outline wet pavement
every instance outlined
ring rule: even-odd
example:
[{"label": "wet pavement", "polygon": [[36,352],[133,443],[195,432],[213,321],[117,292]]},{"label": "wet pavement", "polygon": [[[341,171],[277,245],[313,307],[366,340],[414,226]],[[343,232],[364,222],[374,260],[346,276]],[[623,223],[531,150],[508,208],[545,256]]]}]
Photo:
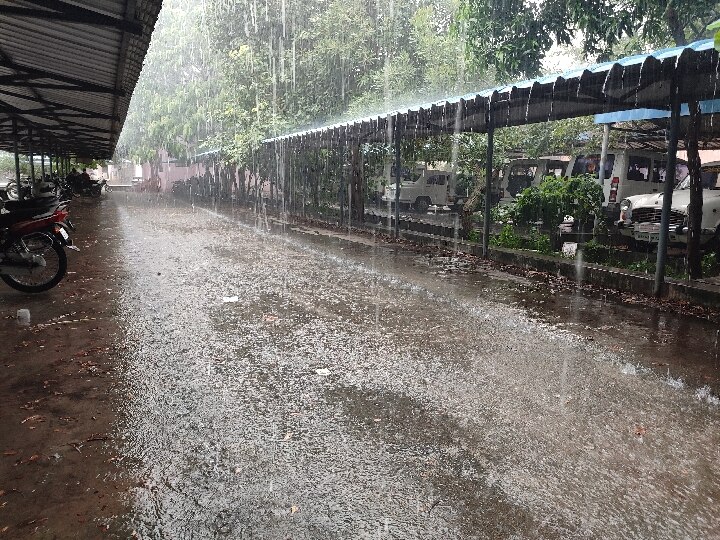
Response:
[{"label": "wet pavement", "polygon": [[212,210],[154,196],[117,193],[117,207],[127,274],[120,297],[124,397],[118,436],[128,476],[136,481],[128,525],[144,538],[720,538],[720,494],[716,326],[708,322],[561,291],[487,268],[472,271],[464,261],[409,252],[364,235],[350,242],[338,233],[326,234],[306,227],[272,224],[240,212]]}]

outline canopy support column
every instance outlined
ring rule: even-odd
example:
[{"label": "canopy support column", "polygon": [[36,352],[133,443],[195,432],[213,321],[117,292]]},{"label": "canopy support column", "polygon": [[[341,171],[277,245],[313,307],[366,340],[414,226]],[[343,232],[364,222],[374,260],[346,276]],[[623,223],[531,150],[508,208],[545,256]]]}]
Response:
[{"label": "canopy support column", "polygon": [[485,194],[483,217],[483,258],[489,258],[489,243],[491,220],[491,205],[492,201],[491,197],[493,173],[494,139],[494,125],[491,104],[486,113],[487,137],[486,173]]},{"label": "canopy support column", "polygon": [[35,176],[34,158],[33,147],[33,135],[32,128],[28,126],[28,148],[30,172],[30,181],[31,197],[36,196],[37,192],[37,184]]},{"label": "canopy support column", "polygon": [[14,152],[15,174],[16,185],[18,197],[18,200],[20,200],[21,186],[19,153],[18,144],[18,132],[17,119],[13,117],[12,122],[13,140]]},{"label": "canopy support column", "polygon": [[402,138],[399,118],[395,118],[394,146],[395,152],[395,185],[394,232],[394,237],[399,239],[400,197],[402,168],[401,155],[401,146]]},{"label": "canopy support column", "polygon": [[678,93],[677,82],[673,81],[671,101],[671,114],[669,134],[666,173],[664,185],[663,200],[657,256],[655,280],[653,293],[658,299],[662,294],[662,290],[664,282],[670,221],[670,213],[672,202],[673,190],[675,185],[676,171],[676,164],[681,101]]}]

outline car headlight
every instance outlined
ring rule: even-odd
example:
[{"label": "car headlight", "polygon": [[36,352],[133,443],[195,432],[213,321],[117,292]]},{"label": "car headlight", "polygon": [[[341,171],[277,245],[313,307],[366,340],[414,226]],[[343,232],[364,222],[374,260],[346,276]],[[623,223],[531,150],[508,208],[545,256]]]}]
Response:
[{"label": "car headlight", "polygon": [[632,205],[630,200],[624,199],[620,204],[620,219],[623,221],[630,221],[631,217],[631,209]]}]

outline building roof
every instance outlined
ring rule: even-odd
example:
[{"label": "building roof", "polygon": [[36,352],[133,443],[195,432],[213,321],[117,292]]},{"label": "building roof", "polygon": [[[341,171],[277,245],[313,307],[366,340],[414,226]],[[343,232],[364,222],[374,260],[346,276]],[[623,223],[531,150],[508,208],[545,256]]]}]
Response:
[{"label": "building roof", "polygon": [[406,136],[423,136],[442,133],[487,132],[487,111],[491,109],[495,127],[506,127],[638,108],[669,109],[671,85],[676,82],[682,101],[714,99],[718,92],[717,83],[720,60],[711,40],[704,40],[682,47],[674,47],[612,61],[584,66],[561,73],[500,86],[477,92],[352,120],[266,139],[265,143],[301,142],[306,145],[325,145],[346,140],[369,141],[389,141],[391,132],[399,127]]},{"label": "building roof", "polygon": [[117,142],[163,0],[0,0],[0,149],[12,151],[15,138],[12,129],[13,118],[18,122],[19,132],[18,143],[21,152],[61,153],[81,158],[111,158]]}]

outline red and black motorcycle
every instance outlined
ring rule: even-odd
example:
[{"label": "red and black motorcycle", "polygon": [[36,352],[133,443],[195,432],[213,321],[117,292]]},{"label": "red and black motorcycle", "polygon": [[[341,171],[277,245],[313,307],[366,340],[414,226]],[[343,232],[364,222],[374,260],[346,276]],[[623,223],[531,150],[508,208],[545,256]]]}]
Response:
[{"label": "red and black motorcycle", "polygon": [[24,201],[7,201],[4,206],[7,213],[0,213],[0,278],[11,287],[22,292],[33,293],[46,291],[57,285],[65,276],[67,269],[66,247],[77,250],[68,234],[75,229],[68,218],[67,204],[58,202],[56,198],[49,200],[36,199]]}]

